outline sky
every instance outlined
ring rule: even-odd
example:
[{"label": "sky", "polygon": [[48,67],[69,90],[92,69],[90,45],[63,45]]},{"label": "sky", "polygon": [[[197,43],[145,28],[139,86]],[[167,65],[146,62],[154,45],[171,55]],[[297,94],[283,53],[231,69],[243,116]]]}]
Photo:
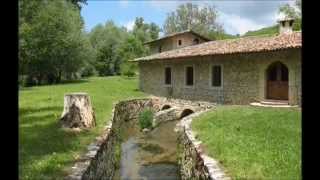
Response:
[{"label": "sky", "polygon": [[[83,5],[81,12],[82,17],[84,18],[86,31],[90,31],[95,26],[99,24],[103,24],[108,20],[112,20],[119,26],[124,26],[130,30],[133,28],[135,17],[143,17],[146,23],[150,23],[153,22],[162,27],[168,13],[174,11],[181,4],[189,2],[197,4],[201,7],[207,5],[214,5],[218,13],[217,21],[222,25],[226,33],[235,35],[236,33],[242,35],[250,30],[255,30],[276,24],[279,6],[288,3],[292,5],[294,4],[294,0],[231,0],[193,1],[188,1],[182,0],[178,1],[168,0],[151,0],[147,1],[139,0],[121,0],[117,1],[105,0],[88,0],[87,5]],[[164,34],[161,32],[160,36]]]}]

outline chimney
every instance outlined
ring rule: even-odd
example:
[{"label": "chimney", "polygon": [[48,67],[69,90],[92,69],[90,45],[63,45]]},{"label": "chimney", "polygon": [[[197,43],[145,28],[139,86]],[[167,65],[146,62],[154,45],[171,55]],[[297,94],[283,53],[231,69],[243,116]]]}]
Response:
[{"label": "chimney", "polygon": [[286,18],[288,17],[284,18],[278,20],[279,26],[279,33],[282,34],[289,34],[293,32],[293,25],[294,19],[292,18]]}]

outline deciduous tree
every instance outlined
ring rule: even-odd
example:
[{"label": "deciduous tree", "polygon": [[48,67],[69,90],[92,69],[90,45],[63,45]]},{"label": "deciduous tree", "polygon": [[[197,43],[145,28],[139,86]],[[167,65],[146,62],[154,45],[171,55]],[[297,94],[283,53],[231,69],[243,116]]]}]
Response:
[{"label": "deciduous tree", "polygon": [[186,30],[191,29],[203,35],[207,35],[207,36],[212,32],[223,32],[222,26],[217,22],[217,12],[214,6],[206,5],[208,6],[202,7],[200,8],[198,5],[190,3],[186,3],[181,5],[173,12],[168,13],[167,17],[164,24],[163,29],[165,34],[169,34]]}]

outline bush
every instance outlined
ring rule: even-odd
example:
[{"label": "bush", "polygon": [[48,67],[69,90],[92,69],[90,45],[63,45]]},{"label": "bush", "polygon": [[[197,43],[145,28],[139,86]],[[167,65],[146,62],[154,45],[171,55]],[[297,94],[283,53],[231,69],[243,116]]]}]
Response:
[{"label": "bush", "polygon": [[89,65],[85,66],[82,70],[81,75],[81,77],[88,77],[97,75],[98,73],[93,65]]},{"label": "bush", "polygon": [[19,87],[23,87],[27,86],[27,76],[25,75],[19,75],[18,78],[18,83]]},{"label": "bush", "polygon": [[149,109],[147,109],[143,110],[143,111],[139,113],[139,125],[141,129],[148,128],[150,128],[152,126],[153,116],[154,116],[153,111]]},{"label": "bush", "polygon": [[135,65],[132,63],[124,63],[121,67],[121,71],[122,75],[129,77],[133,77],[137,74],[135,72],[137,68],[136,65]]},{"label": "bush", "polygon": [[123,75],[127,76],[128,77],[134,77],[136,75],[135,72],[129,70],[129,71],[124,72]]}]

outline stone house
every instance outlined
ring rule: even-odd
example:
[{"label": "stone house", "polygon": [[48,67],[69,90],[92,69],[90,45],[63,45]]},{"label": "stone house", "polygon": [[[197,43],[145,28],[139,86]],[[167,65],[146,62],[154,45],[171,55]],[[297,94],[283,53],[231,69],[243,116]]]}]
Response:
[{"label": "stone house", "polygon": [[156,53],[160,53],[162,52],[180,48],[192,45],[198,44],[209,41],[211,40],[191,30],[188,30],[177,33],[171,34],[167,36],[151,41],[144,43],[144,45],[148,45],[152,54]]},{"label": "stone house", "polygon": [[[198,36],[200,41],[196,44],[191,44],[190,39],[197,37],[194,33],[192,38],[187,37],[185,32],[185,40],[181,41],[189,43],[180,49],[175,46],[181,37],[179,33],[150,43],[153,54],[133,60],[138,63],[139,69],[139,86],[142,91],[158,96],[177,98],[191,100],[209,101],[224,104],[248,104],[254,102],[264,102],[270,100],[292,105],[301,105],[301,32],[292,32],[292,20],[287,19],[279,21],[280,31],[278,35],[268,36],[256,36],[233,39],[210,41]],[[164,40],[171,43],[171,45],[161,46],[164,51],[158,52],[156,50]]]}]

